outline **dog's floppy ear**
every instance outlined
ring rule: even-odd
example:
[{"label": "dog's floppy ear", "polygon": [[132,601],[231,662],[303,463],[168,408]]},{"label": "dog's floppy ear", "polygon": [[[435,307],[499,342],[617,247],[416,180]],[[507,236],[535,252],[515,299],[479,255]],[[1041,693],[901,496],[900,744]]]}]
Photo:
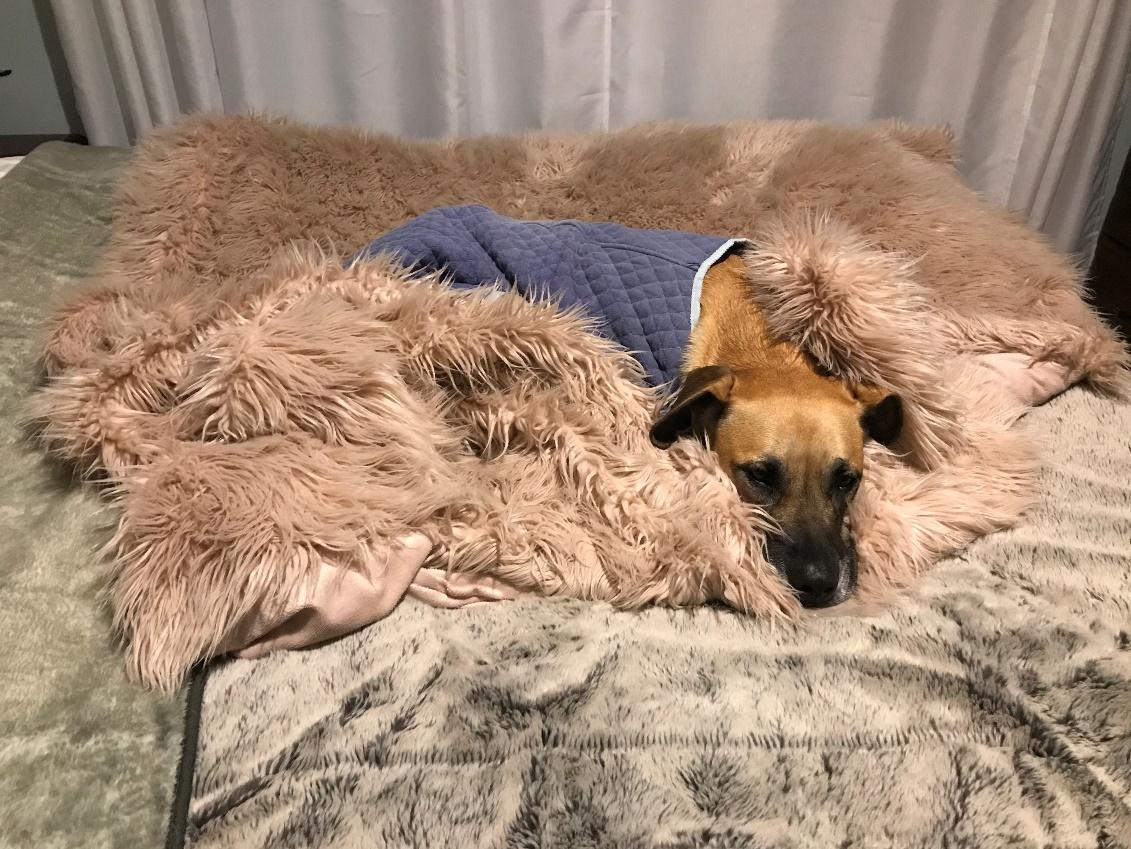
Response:
[{"label": "dog's floppy ear", "polygon": [[730,368],[719,364],[697,368],[688,373],[675,400],[662,411],[650,430],[651,441],[658,447],[667,448],[683,435],[690,433],[700,436],[708,431],[718,420],[725,408],[734,386],[735,377]]},{"label": "dog's floppy ear", "polygon": [[861,406],[860,423],[867,437],[886,446],[890,446],[899,436],[903,426],[903,406],[900,396],[875,387],[855,386],[852,391]]}]

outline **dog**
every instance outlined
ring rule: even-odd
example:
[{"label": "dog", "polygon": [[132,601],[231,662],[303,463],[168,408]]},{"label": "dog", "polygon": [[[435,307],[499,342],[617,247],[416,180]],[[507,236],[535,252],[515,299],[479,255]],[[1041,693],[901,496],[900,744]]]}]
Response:
[{"label": "dog", "polygon": [[889,445],[898,438],[904,414],[899,396],[869,387],[850,385],[822,373],[797,345],[772,338],[750,293],[741,249],[711,267],[704,277],[698,321],[692,331],[682,370],[681,389],[651,425],[652,444],[665,449],[681,437],[692,436],[708,443],[743,499],[764,509],[777,529],[767,537],[766,556],[808,608],[824,608],[843,602],[855,592],[858,560],[846,517],[862,480],[865,438]]},{"label": "dog", "polygon": [[636,357],[646,382],[656,388],[678,382],[682,388],[651,427],[651,442],[664,449],[683,436],[694,436],[710,444],[743,498],[763,508],[779,528],[767,541],[767,555],[808,608],[831,606],[847,598],[855,589],[856,557],[845,519],[862,475],[865,437],[889,444],[899,435],[903,409],[898,397],[824,376],[796,345],[772,338],[748,288],[743,253],[754,248],[749,241],[668,231],[632,229],[612,222],[524,221],[507,218],[480,204],[433,209],[371,242],[356,258],[391,252],[415,270],[442,271],[453,288],[477,288],[497,279],[532,300],[550,294],[558,304],[602,320],[602,332]]}]

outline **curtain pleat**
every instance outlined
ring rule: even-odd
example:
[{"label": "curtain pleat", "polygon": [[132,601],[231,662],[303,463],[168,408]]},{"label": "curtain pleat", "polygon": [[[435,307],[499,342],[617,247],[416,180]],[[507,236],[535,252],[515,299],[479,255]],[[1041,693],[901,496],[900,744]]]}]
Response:
[{"label": "curtain pleat", "polygon": [[1116,0],[707,0],[413,0],[52,0],[87,134],[95,144],[125,144],[184,113],[205,110],[273,112],[321,123],[347,123],[418,138],[521,131],[613,129],[641,121],[678,119],[709,122],[740,119],[811,118],[848,123],[895,117],[915,122],[949,123],[958,137],[964,174],[977,189],[1027,216],[1062,248],[1087,253],[1103,208],[1114,116],[1125,93],[1131,40],[1131,2]]}]

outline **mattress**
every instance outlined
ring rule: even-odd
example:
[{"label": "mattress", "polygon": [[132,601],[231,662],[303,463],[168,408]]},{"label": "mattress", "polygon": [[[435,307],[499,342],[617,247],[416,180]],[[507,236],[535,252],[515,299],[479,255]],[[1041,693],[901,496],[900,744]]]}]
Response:
[{"label": "mattress", "polygon": [[[186,730],[183,700],[160,700],[126,681],[98,598],[106,567],[93,553],[106,534],[96,496],[25,443],[18,426],[23,400],[38,378],[32,362],[36,334],[52,303],[88,272],[107,231],[111,196],[126,152],[53,143],[42,147],[0,181],[1,380],[0,569],[6,612],[0,623],[0,846],[153,846],[172,820],[172,845],[209,846],[1131,846],[1131,408],[1075,388],[1028,417],[1045,450],[1038,504],[1021,527],[980,541],[942,564],[896,603],[872,610],[849,607],[776,628],[721,610],[618,612],[605,605],[535,599],[450,612],[405,603],[388,620],[316,650],[221,662],[194,681]],[[174,793],[178,752],[186,742],[178,792]]]}]

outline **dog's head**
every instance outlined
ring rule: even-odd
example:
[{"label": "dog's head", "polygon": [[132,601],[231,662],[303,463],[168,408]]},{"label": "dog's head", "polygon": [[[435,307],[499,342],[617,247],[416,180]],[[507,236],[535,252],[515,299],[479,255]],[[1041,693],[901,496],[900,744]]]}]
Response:
[{"label": "dog's head", "polygon": [[805,369],[778,370],[736,369],[714,364],[688,372],[680,392],[651,427],[652,443],[665,449],[681,436],[692,435],[709,442],[742,498],[764,508],[780,530],[767,538],[767,556],[807,607],[827,607],[849,598],[856,586],[856,554],[846,523],[847,510],[859,487],[863,471],[863,448],[866,437],[889,445],[899,434],[902,424],[902,405],[899,396],[864,387],[854,387]]}]

